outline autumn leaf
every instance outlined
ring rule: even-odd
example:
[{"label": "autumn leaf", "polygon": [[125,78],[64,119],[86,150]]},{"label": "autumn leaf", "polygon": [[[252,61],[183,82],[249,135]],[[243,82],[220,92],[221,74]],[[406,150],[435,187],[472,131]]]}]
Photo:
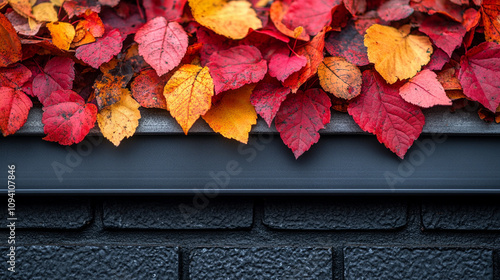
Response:
[{"label": "autumn leaf", "polygon": [[0,13],[0,67],[5,67],[20,60],[22,56],[21,43],[16,33],[16,31],[12,25],[9,21],[4,15]]},{"label": "autumn leaf", "polygon": [[435,49],[431,57],[431,58],[430,62],[422,69],[435,70],[441,70],[446,63],[450,61],[450,56],[442,50],[438,48],[436,49]]},{"label": "autumn leaf", "polygon": [[322,30],[326,26],[330,25],[332,18],[332,9],[336,6],[341,4],[342,0],[324,0],[320,1],[316,0],[295,0],[297,1],[292,1],[282,21],[286,26],[292,30],[294,30],[299,27],[303,27],[306,33],[312,36],[314,36]]},{"label": "autumn leaf", "polygon": [[96,13],[100,13],[101,11],[101,6],[98,2],[97,0],[65,0],[63,4],[63,8],[67,13],[69,17],[70,18],[84,14],[87,10],[90,10]]},{"label": "autumn leaf", "polygon": [[411,1],[410,6],[417,11],[427,13],[430,15],[436,14],[436,13],[444,15],[458,22],[462,22],[463,20],[462,11],[462,7],[453,3],[448,0],[421,0],[417,1]]},{"label": "autumn leaf", "polygon": [[134,133],[139,124],[139,120],[141,117],[139,109],[140,105],[132,97],[127,89],[122,89],[122,96],[119,102],[113,104],[100,111],[97,116],[97,120],[100,130],[104,137],[110,141],[117,147],[125,137],[131,137]]},{"label": "autumn leaf", "polygon": [[22,16],[26,18],[32,17],[33,16],[32,11],[32,6],[29,0],[8,0],[9,5],[13,8],[12,9]]},{"label": "autumn leaf", "polygon": [[144,0],[143,5],[148,21],[160,16],[160,17],[164,17],[167,21],[171,21],[179,19],[182,15],[187,0]]},{"label": "autumn leaf", "polygon": [[345,58],[349,62],[355,65],[360,66],[368,65],[369,63],[367,53],[367,49],[364,43],[364,36],[359,33],[355,28],[353,22],[350,22],[346,27],[339,32],[331,32],[325,39],[325,47],[329,54],[333,56],[340,56]]},{"label": "autumn leaf", "polygon": [[344,4],[347,9],[351,14],[351,15],[355,16],[359,14],[363,14],[365,12],[367,3],[367,0],[343,0]]},{"label": "autumn leaf", "polygon": [[326,91],[334,95],[335,97],[349,100],[359,95],[361,91],[361,82],[362,82],[360,70],[354,65],[348,62],[343,57],[326,57],[318,68],[318,74],[321,87]]},{"label": "autumn leaf", "polygon": [[[39,31],[42,24],[40,23],[36,23],[30,26],[29,19],[22,16],[16,12],[14,11],[10,11],[12,12],[7,12],[5,15],[11,23],[14,28],[18,34],[19,34],[27,36],[32,36],[36,35]],[[30,19],[30,21],[34,22],[35,21]]]},{"label": "autumn leaf", "polygon": [[32,10],[34,18],[38,21],[43,22],[54,22],[58,21],[58,17],[57,13],[53,4],[49,2],[46,2],[33,6]]},{"label": "autumn leaf", "polygon": [[329,28],[325,27],[322,31],[315,36],[311,41],[297,48],[296,53],[307,58],[307,62],[305,67],[298,71],[293,73],[287,78],[283,84],[285,86],[291,88],[292,92],[296,93],[301,85],[305,83],[310,77],[316,74],[318,67],[323,60],[323,50],[325,45],[324,40],[325,34]]},{"label": "autumn leaf", "polygon": [[397,21],[408,17],[413,14],[414,10],[410,5],[410,0],[390,0],[384,3],[377,8],[377,12],[381,19],[388,22],[393,21]]},{"label": "autumn leaf", "polygon": [[349,104],[348,112],[353,118],[356,123],[365,131],[376,135],[379,142],[383,144],[402,159],[409,148],[418,137],[422,131],[425,120],[424,116],[420,108],[403,100],[399,93],[398,87],[394,85],[389,85],[379,74],[372,70],[367,70],[363,72],[363,84],[361,94]]},{"label": "autumn leaf", "polygon": [[105,31],[104,25],[101,19],[97,13],[90,10],[88,10],[83,14],[84,20],[80,21],[79,24],[80,25],[87,30],[96,38],[101,37],[104,35]]},{"label": "autumn leaf", "polygon": [[216,33],[232,39],[242,39],[247,35],[250,29],[256,30],[262,27],[262,23],[255,12],[251,7],[251,3],[244,1],[210,0],[189,0],[189,4],[191,8],[193,16],[198,23],[210,29]]},{"label": "autumn leaf", "polygon": [[330,122],[331,114],[330,110],[331,104],[330,99],[324,91],[320,89],[310,89],[304,92],[299,90],[297,93],[288,95],[287,99],[282,103],[281,107],[276,116],[275,123],[276,127],[284,143],[291,149],[297,159],[300,156],[319,140],[320,136],[318,131],[324,128],[325,125]]},{"label": "autumn leaf", "polygon": [[267,71],[267,62],[263,59],[259,50],[255,47],[242,45],[226,50],[214,53],[210,56],[209,61],[206,65],[209,69],[215,86],[215,93],[218,94],[224,91],[241,87],[246,84],[255,83],[263,79]]},{"label": "autumn leaf", "polygon": [[[250,101],[250,96],[255,85],[247,85],[237,89],[225,92],[221,99],[218,103],[213,104],[206,114],[202,116],[203,118],[215,132],[220,134],[227,138],[233,139],[246,144],[248,141],[249,133],[251,129],[252,125],[256,124],[257,118],[256,112]],[[236,114],[233,112],[239,112]]]},{"label": "autumn leaf", "polygon": [[293,73],[298,71],[304,67],[307,63],[307,59],[305,56],[299,55],[294,54],[287,46],[281,46],[278,50],[273,53],[269,62],[269,72],[270,76],[277,78],[279,81],[283,82]]},{"label": "autumn leaf", "polygon": [[104,63],[108,62],[116,55],[120,52],[122,47],[122,43],[124,39],[116,28],[106,33],[103,37],[96,40],[96,42],[80,46],[76,50],[75,56],[79,59],[83,61],[94,68],[98,68]]},{"label": "autumn leaf", "polygon": [[73,26],[69,23],[63,22],[55,22],[53,23],[49,23],[46,25],[50,32],[52,37],[52,43],[57,47],[63,50],[69,50],[72,42],[75,36],[75,30]]},{"label": "autumn leaf", "polygon": [[252,104],[255,108],[256,112],[265,120],[269,127],[271,127],[272,122],[276,115],[282,103],[286,98],[288,94],[292,91],[287,87],[283,87],[281,83],[277,80],[267,75],[264,79],[257,84],[252,93],[250,100]]},{"label": "autumn leaf", "polygon": [[408,82],[399,89],[399,93],[404,100],[419,107],[428,108],[438,105],[452,105],[451,100],[447,96],[443,87],[439,81],[438,81],[436,73],[430,70],[423,70],[414,77],[409,80]]},{"label": "autumn leaf", "polygon": [[496,0],[483,0],[482,6],[482,10],[484,29],[485,36],[487,41],[492,41],[500,44],[500,3]]},{"label": "autumn leaf", "polygon": [[139,29],[135,36],[135,40],[139,45],[139,52],[144,58],[156,71],[159,76],[163,75],[177,66],[178,66],[185,54],[188,47],[188,37],[181,25],[176,22],[168,22],[164,17],[157,17],[147,23]]},{"label": "autumn leaf", "polygon": [[430,37],[432,41],[437,47],[441,49],[450,57],[455,49],[460,46],[467,29],[460,23],[447,20],[437,15],[429,17],[423,21],[419,28],[419,30]]},{"label": "autumn leaf", "polygon": [[186,135],[191,127],[198,118],[206,113],[211,106],[211,100],[214,93],[214,84],[208,68],[190,64],[186,64],[179,68],[169,80],[164,89],[164,95],[167,103],[167,107],[171,114],[177,121]]},{"label": "autumn leaf", "polygon": [[104,6],[108,6],[113,7],[117,6],[119,4],[120,0],[98,0],[98,2]]},{"label": "autumn leaf", "polygon": [[16,63],[11,65],[7,67],[0,68],[0,87],[9,87],[17,90],[21,90],[24,84],[29,81],[33,73],[27,67],[20,63]]},{"label": "autumn leaf", "polygon": [[407,79],[415,76],[422,66],[427,64],[430,60],[433,49],[429,38],[425,36],[411,35],[409,26],[404,26],[399,30],[392,27],[375,24],[368,29],[365,38],[365,45],[368,50],[368,57],[370,62],[375,64],[375,68],[388,83],[392,84],[399,80]]},{"label": "autumn leaf", "polygon": [[33,104],[29,97],[22,91],[7,87],[2,86],[0,89],[0,129],[4,137],[13,134],[21,128],[25,123],[28,117],[29,111]]},{"label": "autumn leaf", "polygon": [[62,102],[59,99],[55,102],[49,98],[46,102],[48,105],[43,108],[42,122],[44,125],[44,133],[48,135],[43,138],[43,140],[57,142],[62,145],[71,145],[81,142],[84,138],[95,125],[97,112],[97,107],[93,104],[85,104],[85,101],[79,95],[74,92],[70,91],[70,93],[66,92],[58,94],[57,92],[53,95],[58,98],[64,96],[68,99]]},{"label": "autumn leaf", "polygon": [[102,109],[111,105],[119,101],[123,94],[122,88],[125,88],[133,77],[134,73],[132,66],[126,62],[121,61],[118,59],[114,59],[109,62],[101,65],[100,69],[103,74],[96,79],[93,86],[97,102],[99,109]]},{"label": "autumn leaf", "polygon": [[458,77],[462,86],[466,96],[480,103],[491,111],[494,112],[500,104],[500,45],[493,42],[484,42],[469,50],[461,59],[460,64],[461,68]]},{"label": "autumn leaf", "polygon": [[297,32],[304,29],[300,26],[294,29],[290,29],[283,23],[283,19],[285,16],[289,8],[288,4],[282,1],[275,1],[271,4],[270,11],[270,17],[276,28],[283,34],[290,37],[305,41],[309,41],[309,35],[305,32]]},{"label": "autumn leaf", "polygon": [[157,75],[155,70],[151,69],[146,69],[148,70],[141,71],[131,84],[131,88],[132,94],[135,100],[138,101],[141,106],[147,108],[154,108],[167,109],[166,100],[163,94],[164,87],[167,81]]},{"label": "autumn leaf", "polygon": [[47,98],[54,91],[62,89],[72,89],[73,85],[73,81],[75,77],[74,66],[74,62],[69,58],[58,57],[54,57],[48,62],[44,68],[42,73],[38,74],[33,81],[33,94],[38,97],[38,98],[43,105]]},{"label": "autumn leaf", "polygon": [[468,8],[464,13],[463,17],[464,19],[462,24],[466,29],[467,33],[476,27],[477,27],[481,19],[481,13],[477,10],[473,8]]},{"label": "autumn leaf", "polygon": [[437,73],[437,78],[438,80],[446,91],[453,90],[457,90],[462,91],[463,89],[458,78],[456,74],[456,69],[452,67],[444,69],[443,70]]}]

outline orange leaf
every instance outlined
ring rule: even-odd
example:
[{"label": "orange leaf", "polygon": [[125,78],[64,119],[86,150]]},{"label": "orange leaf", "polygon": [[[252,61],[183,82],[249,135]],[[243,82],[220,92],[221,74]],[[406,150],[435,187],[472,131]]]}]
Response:
[{"label": "orange leaf", "polygon": [[309,35],[303,31],[303,27],[298,27],[294,30],[290,30],[282,21],[289,7],[280,1],[274,1],[270,8],[270,17],[274,24],[277,29],[282,33],[290,37],[305,41],[309,41]]},{"label": "orange leaf", "polygon": [[496,42],[500,44],[500,3],[496,0],[483,0],[482,8],[483,16],[484,31],[485,35],[487,41],[492,41]]},{"label": "orange leaf", "polygon": [[214,84],[208,68],[195,65],[187,64],[179,68],[167,83],[164,89],[164,94],[167,104],[167,108],[180,125],[186,135],[197,119],[208,111],[211,105],[211,99],[214,94]]},{"label": "orange leaf", "polygon": [[55,22],[53,23],[49,23],[46,25],[50,32],[52,37],[52,43],[57,47],[62,50],[69,50],[71,43],[75,36],[75,30],[73,26],[69,23],[63,22]]},{"label": "orange leaf", "polygon": [[222,134],[224,137],[236,140],[246,144],[248,141],[249,133],[251,129],[252,125],[256,124],[257,116],[256,112],[249,100],[255,84],[250,85],[246,85],[238,89],[225,92],[220,102],[214,104],[210,110],[203,116],[203,118],[215,132]]},{"label": "orange leaf", "polygon": [[20,60],[22,56],[21,43],[18,37],[14,28],[7,18],[2,14],[0,12],[0,67],[5,67]]},{"label": "orange leaf", "polygon": [[31,5],[29,0],[8,0],[8,2],[10,5],[17,13],[26,18],[31,17],[33,16],[32,11],[32,5]]},{"label": "orange leaf", "polygon": [[421,67],[429,62],[433,51],[432,44],[427,36],[410,35],[410,25],[402,26],[399,30],[389,26],[383,26],[376,23],[366,30],[364,43],[368,50],[368,57],[370,62],[375,64],[375,68],[388,83],[392,84],[399,80],[411,78],[417,74]]},{"label": "orange leaf", "polygon": [[255,12],[251,7],[251,3],[244,1],[211,0],[189,0],[189,4],[192,10],[193,16],[198,23],[221,35],[234,39],[243,39],[248,33],[250,28],[255,30],[262,27],[262,23]]},{"label": "orange leaf", "polygon": [[139,75],[135,78],[131,85],[131,88],[133,96],[140,104],[142,107],[149,108],[154,108],[167,109],[165,98],[163,94],[163,90],[167,79],[160,77],[159,78],[154,69],[148,69],[147,70],[141,71]]},{"label": "orange leaf", "polygon": [[122,93],[122,88],[126,87],[130,80],[131,80],[134,73],[132,67],[115,58],[109,62],[101,65],[100,69],[103,74],[99,78],[95,80],[93,87],[95,91],[96,98],[99,109],[102,109],[115,103],[119,101],[121,97]]},{"label": "orange leaf", "polygon": [[75,29],[75,35],[73,41],[73,47],[77,47],[83,45],[95,42],[96,40],[94,36],[92,34],[85,26],[85,20],[81,20],[77,25]]},{"label": "orange leaf", "polygon": [[98,124],[103,136],[112,142],[117,147],[125,137],[129,137],[133,135],[139,123],[141,117],[139,109],[140,105],[133,99],[127,89],[121,89],[122,93],[120,101],[100,111],[97,117]]},{"label": "orange leaf", "polygon": [[324,90],[332,94],[337,97],[349,100],[359,95],[361,91],[362,76],[360,70],[354,65],[348,62],[343,57],[326,57],[318,68],[318,73],[320,84]]}]

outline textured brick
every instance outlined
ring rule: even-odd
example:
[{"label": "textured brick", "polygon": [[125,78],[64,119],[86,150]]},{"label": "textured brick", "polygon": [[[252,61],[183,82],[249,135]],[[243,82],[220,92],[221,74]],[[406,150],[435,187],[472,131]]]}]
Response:
[{"label": "textured brick", "polygon": [[[43,196],[35,197],[26,197],[18,195],[15,197],[16,201],[15,213],[17,218],[16,225],[17,228],[64,229],[79,229],[90,223],[93,219],[93,210],[89,200],[72,197],[47,197]],[[7,213],[7,203],[5,198],[5,203],[2,203],[2,212]],[[3,228],[5,228],[6,220],[2,219],[1,223]]]},{"label": "textured brick", "polygon": [[442,199],[435,201],[424,202],[422,205],[422,222],[425,229],[440,230],[438,229],[455,230],[500,230],[500,203],[498,199],[493,200],[489,199],[473,200],[469,198],[465,199]]},{"label": "textured brick", "polygon": [[198,248],[193,250],[190,255],[189,275],[191,280],[206,279],[319,279],[332,279],[332,250],[329,248],[311,248],[282,247],[278,248]]},{"label": "textured brick", "polygon": [[[16,273],[12,274],[6,268],[0,270],[0,279],[81,279],[85,280],[90,279],[178,279],[179,264],[178,259],[178,249],[169,247],[125,246],[104,246],[100,247],[92,246],[31,246],[17,248]],[[4,255],[2,263],[5,264],[6,253]],[[2,248],[2,252],[6,252],[6,248]]]},{"label": "textured brick", "polygon": [[407,203],[402,199],[386,199],[377,197],[365,198],[350,198],[340,197],[318,198],[313,197],[305,198],[267,199],[265,205],[263,223],[271,228],[280,229],[305,229],[321,230],[360,229],[364,230],[369,229],[394,229],[406,225],[407,217]]},{"label": "textured brick", "polygon": [[453,248],[413,248],[391,247],[348,247],[344,249],[344,272],[345,280],[376,279],[467,279],[479,279],[483,280],[488,279],[493,279],[493,258],[491,250],[481,249]]},{"label": "textured brick", "polygon": [[199,201],[195,204],[192,197],[174,198],[125,198],[108,200],[103,203],[103,223],[105,228],[115,228],[124,229],[128,228],[141,229],[241,229],[251,227],[253,220],[253,203],[248,199],[226,197],[206,200],[208,203],[206,206]]}]

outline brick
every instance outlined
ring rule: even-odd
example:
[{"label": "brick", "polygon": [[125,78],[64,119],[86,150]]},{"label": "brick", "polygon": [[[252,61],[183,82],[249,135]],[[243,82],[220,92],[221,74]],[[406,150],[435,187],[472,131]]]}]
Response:
[{"label": "brick", "polygon": [[[179,265],[178,248],[166,247],[126,246],[28,246],[18,247],[16,254],[16,274],[11,274],[6,267],[6,254],[2,254],[5,266],[0,271],[0,279],[178,279]],[[1,252],[7,252],[7,248],[2,248]]]},{"label": "brick", "polygon": [[206,279],[326,279],[332,279],[332,248],[306,248],[288,247],[270,248],[254,247],[252,248],[199,248],[193,249],[190,255],[189,274],[191,280]]},{"label": "brick", "polygon": [[208,204],[204,207],[200,207],[201,202],[193,202],[194,197],[168,198],[125,198],[108,200],[103,203],[103,223],[105,228],[126,229],[245,229],[251,227],[253,220],[253,202],[248,199],[223,197],[225,198],[207,199]]},{"label": "brick", "polygon": [[477,279],[483,280],[488,279],[493,279],[493,259],[492,250],[467,248],[415,248],[393,247],[348,247],[344,249],[344,274],[345,280],[376,279]]},{"label": "brick", "polygon": [[500,230],[500,201],[486,198],[476,200],[469,197],[460,199],[452,198],[428,201],[422,203],[422,222],[425,229],[432,230]]},{"label": "brick", "polygon": [[321,198],[312,197],[307,199],[301,198],[287,198],[269,199],[265,202],[263,223],[267,226],[276,229],[309,230],[342,230],[346,229],[357,230],[380,229],[386,230],[399,228],[406,225],[407,217],[407,203],[401,199],[388,199],[376,197],[366,198],[341,198],[337,197]]},{"label": "brick", "polygon": [[[16,228],[31,229],[80,229],[89,224],[94,219],[94,214],[92,206],[89,199],[84,198],[66,197],[46,197],[42,196],[36,197],[28,197],[17,195],[15,203],[16,203],[15,212],[17,219],[16,224]],[[7,214],[7,203],[2,203],[2,212]],[[2,219],[2,228],[5,228],[6,220]]]}]

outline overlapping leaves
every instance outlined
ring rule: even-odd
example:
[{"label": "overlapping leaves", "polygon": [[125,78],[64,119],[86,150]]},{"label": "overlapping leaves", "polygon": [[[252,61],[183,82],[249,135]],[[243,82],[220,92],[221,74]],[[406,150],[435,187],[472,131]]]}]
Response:
[{"label": "overlapping leaves", "polygon": [[0,7],[0,129],[5,136],[15,133],[25,123],[33,103],[42,105],[45,140],[70,145],[81,141],[95,127],[116,146],[136,132],[141,116],[140,107],[166,109],[186,134],[195,122],[202,118],[216,132],[245,144],[259,114],[270,127],[274,123],[282,139],[297,158],[320,139],[320,130],[330,123],[332,109],[348,112],[362,129],[373,134],[389,149],[402,158],[421,133],[425,120],[421,108],[452,105],[454,100],[480,103],[481,118],[500,121],[500,5],[494,0],[473,1],[443,0],[277,0],[273,1],[217,0],[144,0],[140,1],[116,0],[2,1]]}]

